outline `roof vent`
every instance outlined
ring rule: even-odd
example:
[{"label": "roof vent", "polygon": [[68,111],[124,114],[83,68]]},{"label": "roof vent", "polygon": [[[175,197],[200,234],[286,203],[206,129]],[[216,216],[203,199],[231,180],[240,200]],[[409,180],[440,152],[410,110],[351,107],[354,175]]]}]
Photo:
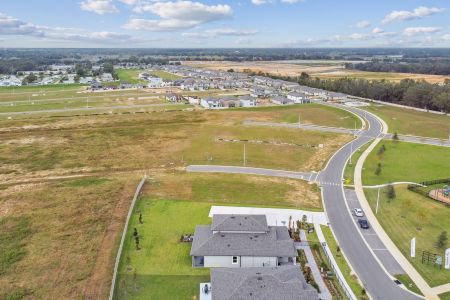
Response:
[{"label": "roof vent", "polygon": [[262,277],[258,277],[257,280],[262,281],[264,279]]},{"label": "roof vent", "polygon": [[221,237],[225,237],[225,234],[221,234]]},{"label": "roof vent", "polygon": [[235,216],[231,216],[231,219],[235,219]]}]

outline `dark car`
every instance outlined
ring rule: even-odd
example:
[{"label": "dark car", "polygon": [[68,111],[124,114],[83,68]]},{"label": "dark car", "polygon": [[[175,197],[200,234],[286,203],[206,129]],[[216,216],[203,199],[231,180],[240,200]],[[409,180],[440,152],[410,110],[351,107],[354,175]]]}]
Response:
[{"label": "dark car", "polygon": [[359,219],[358,222],[361,228],[364,229],[369,229],[369,224],[367,220],[363,219]]}]

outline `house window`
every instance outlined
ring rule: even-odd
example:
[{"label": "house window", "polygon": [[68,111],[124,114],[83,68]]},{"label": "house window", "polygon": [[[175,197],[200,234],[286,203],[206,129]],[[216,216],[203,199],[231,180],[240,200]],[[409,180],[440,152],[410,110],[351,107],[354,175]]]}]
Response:
[{"label": "house window", "polygon": [[233,256],[232,259],[232,264],[238,264],[238,257],[237,256]]}]

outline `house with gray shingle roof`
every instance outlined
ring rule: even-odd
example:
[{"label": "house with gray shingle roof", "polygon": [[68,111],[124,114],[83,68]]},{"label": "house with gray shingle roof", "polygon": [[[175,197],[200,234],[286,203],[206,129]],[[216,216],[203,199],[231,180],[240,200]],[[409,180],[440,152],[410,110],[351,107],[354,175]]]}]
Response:
[{"label": "house with gray shingle roof", "polygon": [[307,284],[298,266],[279,266],[281,267],[261,268],[251,268],[239,269],[219,268],[211,269],[211,287],[210,291],[212,300],[245,300],[249,299],[266,300],[276,300],[280,299],[287,300],[318,300],[319,297],[317,292],[311,285]]},{"label": "house with gray shingle roof", "polygon": [[294,265],[296,260],[297,252],[287,229],[285,226],[268,226],[266,216],[264,215],[214,215],[213,220],[211,225],[197,225],[195,231],[191,251],[192,263],[193,267],[216,267],[237,268],[260,267],[274,267],[282,265]]}]

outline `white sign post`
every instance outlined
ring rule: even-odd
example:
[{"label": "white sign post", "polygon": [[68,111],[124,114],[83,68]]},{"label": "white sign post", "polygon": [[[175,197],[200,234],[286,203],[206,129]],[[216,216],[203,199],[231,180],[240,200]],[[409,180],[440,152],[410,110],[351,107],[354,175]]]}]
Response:
[{"label": "white sign post", "polygon": [[412,258],[415,258],[415,252],[416,244],[416,240],[415,236],[412,240],[411,238],[411,251],[410,251],[411,253],[410,254]]},{"label": "white sign post", "polygon": [[450,248],[448,248],[445,252],[445,266],[444,264],[445,269],[450,269]]}]

